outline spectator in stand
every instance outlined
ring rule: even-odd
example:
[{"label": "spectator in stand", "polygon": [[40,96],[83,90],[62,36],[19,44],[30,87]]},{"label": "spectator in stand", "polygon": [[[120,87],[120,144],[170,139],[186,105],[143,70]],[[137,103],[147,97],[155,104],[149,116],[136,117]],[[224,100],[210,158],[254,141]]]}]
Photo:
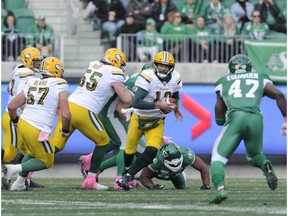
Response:
[{"label": "spectator in stand", "polygon": [[146,29],[141,31],[137,33],[137,42],[138,40],[137,53],[139,58],[141,62],[147,62],[148,60],[152,62],[152,61],[154,57],[159,51],[159,46],[161,46],[163,42],[161,38],[159,38],[159,33],[155,28],[155,24],[156,26],[155,20],[151,18],[148,18],[146,22]]},{"label": "spectator in stand", "polygon": [[252,15],[252,22],[249,22],[245,24],[242,31],[242,35],[249,35],[251,39],[263,40],[268,33],[269,35],[269,28],[267,24],[262,22],[261,21],[261,16],[259,11],[255,10]]},{"label": "spectator in stand", "polygon": [[185,4],[183,6],[180,12],[182,17],[182,21],[186,23],[187,22],[191,21],[194,22],[196,17],[195,15],[196,9],[196,1],[198,0],[187,0]]},{"label": "spectator in stand", "polygon": [[45,15],[43,14],[39,14],[35,16],[36,22],[36,23],[28,28],[27,32],[30,33],[27,38],[27,47],[34,47],[38,48],[41,52],[42,56],[46,57],[52,54],[54,46],[54,30],[52,26],[46,23]]},{"label": "spectator in stand", "polygon": [[151,15],[151,11],[150,4],[148,0],[139,1],[135,0],[130,0],[128,3],[127,9],[127,13],[133,15],[135,18],[135,22],[139,25],[140,29],[145,29],[145,23],[148,17],[149,18]]},{"label": "spectator in stand", "polygon": [[223,18],[226,13],[229,13],[229,9],[225,7],[225,6],[221,4],[220,0],[211,0],[210,5],[208,5],[205,9],[205,15],[204,15],[207,27],[213,32],[211,33],[215,33],[215,32],[218,28],[218,27],[223,25]]},{"label": "spectator in stand", "polygon": [[[121,34],[136,34],[139,30],[139,26],[136,22],[135,24],[135,19],[133,16],[133,15],[128,14],[125,19],[125,23],[119,28],[115,34],[116,37],[120,35]],[[136,50],[137,42],[136,37],[135,37],[131,35],[127,35],[123,38],[122,42],[122,46],[123,48],[128,47],[128,48],[125,53],[127,58],[127,61],[134,61],[136,58]],[[113,46],[111,47],[116,47],[116,43],[111,45]]]},{"label": "spectator in stand", "polygon": [[[187,35],[190,33],[190,29],[183,23],[182,24],[181,14],[177,11],[170,11],[168,15],[168,22],[167,22],[161,27],[161,31],[160,32],[164,39],[164,50],[168,50],[179,62],[183,56],[183,54],[181,57],[181,51],[183,48],[183,42],[185,39],[185,35]],[[172,37],[170,36],[173,35]]]},{"label": "spectator in stand", "polygon": [[254,5],[249,2],[247,1],[249,0],[235,0],[238,1],[231,6],[231,11],[232,17],[237,26],[237,27],[241,33],[243,27],[245,23],[251,21],[252,17],[252,13],[254,10]]},{"label": "spectator in stand", "polygon": [[19,30],[15,28],[16,23],[16,19],[13,13],[10,10],[5,18],[3,27],[2,32],[2,60],[13,61],[20,57],[20,54],[24,47],[25,42],[25,38],[19,35]]},{"label": "spectator in stand", "polygon": [[[259,0],[259,2],[255,7],[256,10],[260,11],[261,17],[261,21],[267,23],[269,27],[270,30],[275,30],[273,31],[281,32],[287,34],[287,24],[285,19],[286,19],[287,14],[284,16],[281,12],[275,0]],[[286,9],[287,8],[284,8],[284,12]]]},{"label": "spectator in stand", "polygon": [[106,0],[90,0],[88,4],[83,13],[83,19],[86,20],[91,19],[92,21],[92,27],[94,31],[100,29],[101,24],[104,22],[108,13],[108,5]]},{"label": "spectator in stand", "polygon": [[115,36],[116,31],[125,23],[125,19],[126,11],[121,1],[119,0],[112,0],[110,6],[109,5],[109,10],[106,18],[102,26],[102,29],[103,31],[108,33],[108,38],[111,43],[111,45],[114,44],[116,39]]},{"label": "spectator in stand", "polygon": [[201,62],[205,63],[209,61],[210,63],[212,59],[212,56],[215,60],[216,58],[214,51],[216,50],[215,46],[213,50],[213,40],[209,36],[213,35],[210,29],[206,26],[204,17],[200,16],[197,19],[197,21],[196,26],[192,29],[191,34],[192,36],[190,45],[189,49],[189,53],[193,54],[194,58],[191,58],[192,61]]},{"label": "spectator in stand", "polygon": [[241,40],[236,37],[239,33],[238,29],[235,24],[232,18],[231,14],[225,14],[224,17],[223,25],[218,27],[218,28],[214,34],[219,35],[218,45],[219,49],[218,48],[219,54],[215,56],[218,56],[218,60],[220,62],[228,62],[230,58],[231,58],[235,55],[240,53],[241,44]]},{"label": "spectator in stand", "polygon": [[177,8],[174,3],[170,0],[161,0],[157,3],[156,3],[153,5],[151,17],[156,21],[156,27],[157,31],[161,31],[160,30],[163,24],[167,21],[168,21],[168,13],[172,11],[177,11]]}]

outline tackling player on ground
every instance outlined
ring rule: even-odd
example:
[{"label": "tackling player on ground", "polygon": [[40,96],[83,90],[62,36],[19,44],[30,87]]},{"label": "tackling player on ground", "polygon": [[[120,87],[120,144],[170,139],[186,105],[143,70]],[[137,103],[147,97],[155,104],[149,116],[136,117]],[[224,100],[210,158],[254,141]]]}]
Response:
[{"label": "tackling player on ground", "polygon": [[250,57],[243,55],[236,55],[230,59],[228,65],[230,73],[220,78],[215,85],[215,91],[217,95],[217,100],[215,106],[215,111],[216,123],[219,125],[225,125],[215,142],[212,153],[211,166],[211,178],[217,190],[216,194],[210,201],[211,204],[219,204],[228,197],[225,187],[224,176],[224,167],[235,150],[243,139],[246,149],[246,158],[251,165],[261,169],[266,177],[269,188],[274,191],[277,187],[277,178],[271,163],[262,152],[263,148],[263,117],[260,110],[261,97],[266,96],[275,100],[284,120],[281,130],[284,136],[286,132],[287,103],[283,93],[274,86],[267,74],[252,72],[252,63]]}]

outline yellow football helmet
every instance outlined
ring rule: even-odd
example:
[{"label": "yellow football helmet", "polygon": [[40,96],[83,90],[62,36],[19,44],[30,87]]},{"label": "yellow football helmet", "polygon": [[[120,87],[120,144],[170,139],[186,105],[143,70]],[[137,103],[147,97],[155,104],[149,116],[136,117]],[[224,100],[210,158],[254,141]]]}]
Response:
[{"label": "yellow football helmet", "polygon": [[[154,58],[154,66],[157,76],[162,79],[167,77],[168,75],[169,74],[173,71],[175,66],[175,62],[174,58],[172,54],[166,51],[161,51],[156,54]],[[167,71],[163,72],[163,71],[160,72],[157,66],[159,64],[161,64],[170,66],[170,67]]]},{"label": "yellow football helmet", "polygon": [[53,77],[59,78],[63,76],[64,72],[64,67],[62,61],[55,57],[46,57],[41,63],[39,71],[42,75],[47,75]]},{"label": "yellow football helmet", "polygon": [[39,65],[34,64],[38,61],[40,61],[44,58],[41,55],[41,53],[39,49],[32,47],[28,47],[30,48],[25,48],[21,53],[21,59],[22,63],[26,66],[24,67],[32,69],[35,68],[39,68],[40,63]]},{"label": "yellow football helmet", "polygon": [[124,72],[124,68],[122,67],[126,66],[126,57],[124,53],[120,50],[115,48],[111,48],[106,51],[102,60],[101,61],[109,64],[115,67],[122,69]]}]

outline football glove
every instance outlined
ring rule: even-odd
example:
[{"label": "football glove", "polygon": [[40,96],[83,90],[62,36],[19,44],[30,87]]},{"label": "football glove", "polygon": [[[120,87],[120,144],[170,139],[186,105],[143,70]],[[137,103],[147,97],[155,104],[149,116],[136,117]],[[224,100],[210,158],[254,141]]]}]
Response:
[{"label": "football glove", "polygon": [[208,185],[203,185],[199,187],[198,190],[210,190],[210,186]]},{"label": "football glove", "polygon": [[17,128],[18,126],[19,117],[17,115],[16,118],[12,119],[11,120],[14,127]]},{"label": "football glove", "polygon": [[126,122],[129,122],[131,118],[132,113],[134,110],[132,106],[131,108],[125,109],[121,109],[121,111],[124,115],[125,113],[126,118]]},{"label": "football glove", "polygon": [[161,190],[165,187],[164,186],[159,184],[155,184],[152,188],[149,189],[154,190]]},{"label": "football glove", "polygon": [[282,136],[286,136],[287,134],[287,124],[288,123],[284,122],[281,127],[280,133]]}]

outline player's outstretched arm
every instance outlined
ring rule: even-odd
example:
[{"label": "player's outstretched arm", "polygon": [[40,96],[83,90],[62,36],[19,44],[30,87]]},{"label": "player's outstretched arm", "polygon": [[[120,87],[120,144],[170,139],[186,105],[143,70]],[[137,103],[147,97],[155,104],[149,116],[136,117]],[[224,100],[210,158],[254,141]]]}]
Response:
[{"label": "player's outstretched arm", "polygon": [[115,82],[111,83],[111,84],[114,89],[116,93],[119,97],[122,102],[126,104],[127,104],[128,107],[131,106],[132,102],[132,95],[128,89],[127,89],[123,83],[119,82]]},{"label": "player's outstretched arm", "polygon": [[[194,169],[198,170],[201,174],[202,183],[203,185],[198,189],[210,189],[210,178],[209,169],[207,165],[202,159],[197,156],[195,158],[195,162],[191,165]],[[203,187],[204,186],[206,187]],[[204,188],[201,188],[202,187]]]},{"label": "player's outstretched arm", "polygon": [[162,189],[163,187],[164,186],[160,187],[159,186],[161,185],[155,185],[153,181],[152,182],[152,178],[156,176],[154,172],[152,172],[148,167],[144,167],[146,168],[143,168],[141,174],[139,178],[140,182],[147,188],[151,190],[156,189]]}]

